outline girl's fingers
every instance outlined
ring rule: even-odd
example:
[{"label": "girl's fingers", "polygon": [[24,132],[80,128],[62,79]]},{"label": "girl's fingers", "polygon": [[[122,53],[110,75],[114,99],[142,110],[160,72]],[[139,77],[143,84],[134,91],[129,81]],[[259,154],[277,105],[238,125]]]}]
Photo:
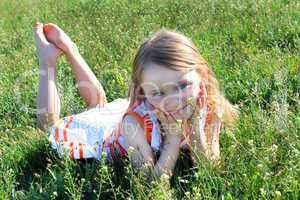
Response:
[{"label": "girl's fingers", "polygon": [[158,109],[154,111],[158,119],[161,123],[162,128],[165,132],[165,134],[181,134],[183,130],[182,129],[182,121],[179,121],[174,118],[171,114],[164,112]]},{"label": "girl's fingers", "polygon": [[178,123],[178,122],[174,117],[172,114],[165,112],[162,111],[158,109],[157,109],[154,111],[159,120],[163,123],[171,124],[172,123]]},{"label": "girl's fingers", "polygon": [[167,122],[168,121],[163,111],[159,110],[160,109],[155,109],[154,112],[159,120],[162,122]]},{"label": "girl's fingers", "polygon": [[167,113],[165,113],[166,119],[170,122],[171,122],[175,119],[174,118],[171,114]]}]

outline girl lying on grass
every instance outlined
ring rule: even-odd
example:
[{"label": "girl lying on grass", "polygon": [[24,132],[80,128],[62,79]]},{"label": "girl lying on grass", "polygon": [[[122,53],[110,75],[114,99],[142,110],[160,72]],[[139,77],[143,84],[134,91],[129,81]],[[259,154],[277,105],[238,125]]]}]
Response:
[{"label": "girl lying on grass", "polygon": [[[45,24],[37,23],[34,28],[36,44],[40,66],[40,73],[38,97],[38,125],[42,128],[50,128],[49,140],[53,148],[62,154],[67,153],[71,158],[78,159],[93,158],[100,159],[103,151],[107,153],[108,160],[112,162],[120,156],[127,157],[136,168],[147,169],[147,175],[158,177],[164,173],[172,175],[179,153],[180,149],[190,149],[195,157],[201,153],[216,163],[220,158],[219,141],[220,129],[224,123],[230,126],[234,125],[237,115],[237,111],[220,92],[218,84],[213,72],[199,53],[192,41],[183,35],[176,32],[163,29],[159,31],[141,45],[134,59],[132,73],[132,82],[128,94],[128,99],[117,99],[108,103],[103,88],[87,64],[81,56],[76,46],[63,30],[53,23]],[[60,100],[57,89],[56,78],[56,63],[61,54],[65,55],[70,63],[81,95],[90,109],[80,114],[60,118]]]}]

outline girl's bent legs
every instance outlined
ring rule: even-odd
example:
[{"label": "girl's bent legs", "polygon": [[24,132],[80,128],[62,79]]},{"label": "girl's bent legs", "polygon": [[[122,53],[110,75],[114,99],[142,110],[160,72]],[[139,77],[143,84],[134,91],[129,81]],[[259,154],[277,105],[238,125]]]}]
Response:
[{"label": "girl's bent legs", "polygon": [[103,106],[107,103],[106,95],[104,90],[101,84],[96,77],[77,49],[78,48],[73,48],[73,50],[72,51],[67,53],[66,55],[72,67],[72,70],[75,76],[76,82],[76,84],[79,89],[80,94],[83,98],[88,106],[90,107],[94,107],[98,105]]},{"label": "girl's bent legs", "polygon": [[47,40],[54,44],[63,51],[66,56],[72,67],[72,70],[75,76],[76,84],[79,89],[80,94],[83,98],[86,103],[89,107],[94,107],[97,105],[103,106],[107,102],[105,93],[103,88],[101,84],[96,77],[88,65],[80,54],[75,44],[70,38],[61,28],[54,24],[50,23],[45,25],[46,34]]}]

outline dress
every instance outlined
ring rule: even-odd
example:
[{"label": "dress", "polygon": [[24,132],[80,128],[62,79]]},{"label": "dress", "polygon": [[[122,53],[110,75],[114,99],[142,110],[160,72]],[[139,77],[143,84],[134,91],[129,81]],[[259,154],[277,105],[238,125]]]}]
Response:
[{"label": "dress", "polygon": [[[106,104],[102,107],[98,106],[82,113],[65,117],[57,121],[50,129],[49,138],[49,142],[52,148],[57,150],[60,155],[67,154],[73,159],[78,159],[91,158],[100,159],[103,151],[107,153],[107,159],[111,162],[118,158],[116,156],[116,150],[122,156],[127,156],[128,147],[120,127],[122,119],[128,114],[133,116],[144,130],[146,138],[151,147],[154,152],[159,152],[163,142],[163,138],[161,132],[160,123],[156,115],[150,109],[148,105],[144,100],[137,102],[129,109],[129,101],[126,99],[118,99]],[[208,111],[207,105],[204,105],[200,112],[202,116],[199,124],[200,134],[204,134],[204,129]],[[181,143],[181,147],[185,147],[189,141],[189,137],[183,137]],[[185,131],[184,136],[187,136],[188,131]],[[186,125],[184,129],[188,129]]]},{"label": "dress", "polygon": [[[59,120],[50,128],[49,141],[52,148],[57,150],[60,155],[67,153],[70,157],[75,159],[92,158],[101,159],[102,150],[106,152],[109,161],[113,161],[115,159],[115,150],[118,150],[121,155],[126,156],[128,148],[124,137],[121,132],[120,123],[124,114],[128,111],[129,101],[126,99],[117,99],[112,102],[106,104],[102,107],[98,106],[82,113],[65,117]],[[154,151],[159,151],[161,143],[161,137],[158,124],[157,119],[154,115],[147,112],[147,108],[142,101],[139,105],[135,105],[131,110],[146,122],[148,121],[147,132],[151,134],[151,141],[149,142]]]}]

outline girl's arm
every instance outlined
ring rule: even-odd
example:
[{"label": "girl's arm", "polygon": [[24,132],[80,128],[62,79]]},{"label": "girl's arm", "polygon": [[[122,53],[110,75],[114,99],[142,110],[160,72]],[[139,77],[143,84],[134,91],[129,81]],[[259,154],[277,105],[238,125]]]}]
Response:
[{"label": "girl's arm", "polygon": [[161,150],[161,154],[158,161],[156,163],[154,167],[154,174],[156,177],[160,177],[163,173],[167,174],[170,178],[172,176],[175,166],[177,160],[179,155],[180,143],[181,139],[181,135],[175,134],[169,134],[165,135],[163,146]]},{"label": "girl's arm", "polygon": [[[129,147],[133,149],[133,151],[128,153],[129,154],[129,158],[134,167],[138,168],[143,170],[144,174],[150,179],[160,177],[164,173],[170,176],[172,175],[179,153],[181,137],[181,129],[174,128],[174,125],[172,130],[166,130],[166,134],[164,136],[164,142],[163,146],[161,150],[161,154],[158,161],[155,164],[153,152],[151,148],[146,139],[144,131],[133,117],[129,115],[124,117],[122,124],[123,133],[126,141]],[[151,166],[149,167],[143,167],[145,166]]]},{"label": "girl's arm", "polygon": [[[199,132],[199,129],[195,129],[195,131],[191,136],[193,152],[197,152],[200,151],[209,159],[216,163],[219,161],[220,157],[219,137],[222,123],[220,119],[217,115],[213,114],[210,121],[211,123],[206,126],[204,130],[205,134]],[[195,127],[199,127],[199,119],[194,119],[193,122],[193,126]]]},{"label": "girl's arm", "polygon": [[173,173],[179,154],[180,148],[180,144],[182,136],[182,131],[181,122],[176,121],[172,116],[164,114],[164,113],[158,110],[159,111],[155,111],[157,116],[161,123],[161,125],[164,131],[163,135],[164,139],[164,140],[159,159],[154,167],[154,176],[159,178],[162,174],[166,174],[170,177]]},{"label": "girl's arm", "polygon": [[[129,115],[126,115],[123,120],[122,124],[123,134],[129,148],[133,150],[131,153],[129,149],[128,155],[129,153],[129,158],[134,167],[143,169],[143,168],[146,164],[152,166],[150,167],[154,166],[154,156],[151,147],[148,143],[146,139],[144,131],[133,117]],[[148,174],[148,169],[144,167],[144,172]]]},{"label": "girl's arm", "polygon": [[216,164],[219,162],[220,158],[220,153],[219,136],[220,136],[222,121],[215,115],[214,114],[212,122],[205,131],[208,136],[207,139],[208,146],[209,148],[209,159],[210,159]]}]

